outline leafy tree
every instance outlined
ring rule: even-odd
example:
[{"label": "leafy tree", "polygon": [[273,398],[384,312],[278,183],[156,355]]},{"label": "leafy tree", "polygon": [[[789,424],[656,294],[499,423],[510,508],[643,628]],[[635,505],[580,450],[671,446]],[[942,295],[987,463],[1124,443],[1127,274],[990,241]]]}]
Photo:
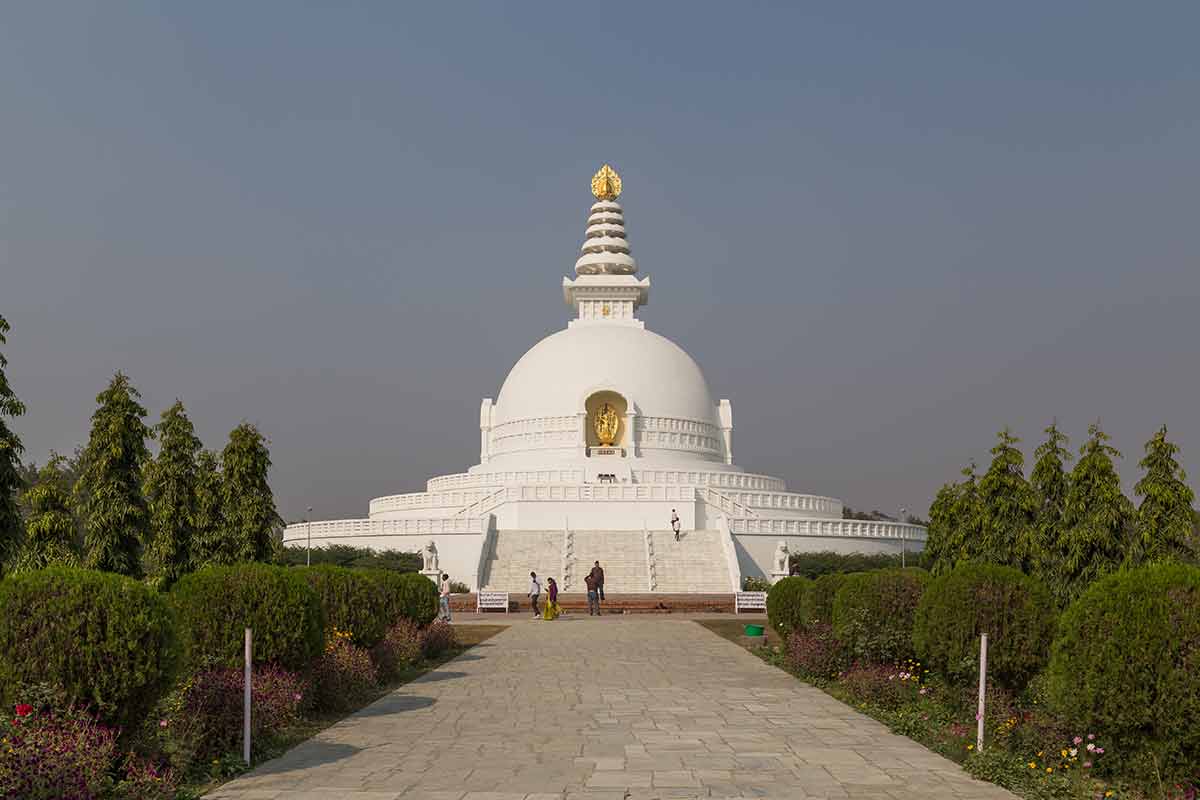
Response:
[{"label": "leafy tree", "polygon": [[1122,457],[1120,452],[1106,443],[1111,438],[1095,423],[1089,427],[1089,439],[1080,449],[1080,459],[1071,473],[1064,509],[1060,574],[1052,586],[1065,597],[1074,598],[1094,580],[1116,569],[1120,563],[1127,530],[1134,516],[1133,504],[1123,495],[1113,459]]},{"label": "leafy tree", "polygon": [[1139,464],[1145,473],[1135,487],[1135,492],[1142,500],[1137,512],[1135,530],[1127,556],[1128,561],[1134,566],[1147,562],[1188,556],[1194,521],[1193,503],[1195,494],[1186,483],[1186,474],[1176,459],[1179,447],[1166,439],[1167,427],[1163,426],[1145,446],[1145,456]]},{"label": "leafy tree", "polygon": [[243,423],[230,432],[230,439],[222,454],[223,472],[223,506],[225,537],[237,561],[268,561],[272,559],[275,544],[272,536],[283,522],[276,511],[272,492],[266,478],[271,464],[266,439],[252,424]]},{"label": "leafy tree", "polygon": [[1053,422],[1044,432],[1048,439],[1035,450],[1036,461],[1031,474],[1030,482],[1036,505],[1032,529],[1033,533],[1030,549],[1033,562],[1033,571],[1049,584],[1061,574],[1061,563],[1065,550],[1063,518],[1069,484],[1065,466],[1073,457],[1066,446],[1068,439]]},{"label": "leafy tree", "polygon": [[23,499],[29,511],[25,523],[25,540],[13,566],[13,572],[24,572],[54,566],[77,566],[79,561],[76,537],[78,528],[70,507],[70,493],[67,476],[64,470],[65,458],[53,453],[39,472],[37,482],[23,494]]},{"label": "leafy tree", "polygon": [[226,530],[222,511],[223,484],[218,454],[209,450],[202,450],[197,456],[194,500],[192,556],[193,567],[197,568],[211,564],[231,564],[236,562],[234,548],[225,538]]},{"label": "leafy tree", "polygon": [[149,457],[145,439],[153,433],[142,421],[147,412],[139,403],[140,395],[123,373],[117,372],[106,390],[97,396],[98,408],[93,415],[90,439],[84,451],[84,469],[75,488],[77,507],[83,517],[85,530],[85,563],[89,568],[135,576],[140,573],[140,551],[148,530],[148,512],[141,485],[142,470]]},{"label": "leafy tree", "polygon": [[[25,413],[25,407],[17,397],[9,384],[4,370],[8,362],[0,351],[0,564],[15,551],[21,537],[21,521],[16,494],[24,485],[21,473],[20,455],[23,450],[23,445],[16,433],[8,427],[4,417],[15,418]],[[0,315],[0,345],[8,343],[5,334],[11,329],[8,322]]]},{"label": "leafy tree", "polygon": [[1035,496],[1023,474],[1024,456],[1016,446],[1020,441],[1006,428],[998,433],[999,442],[992,449],[993,460],[979,483],[979,549],[977,561],[1027,569],[1032,557],[1032,527],[1036,505]]},{"label": "leafy tree", "polygon": [[960,488],[959,484],[952,482],[943,485],[937,493],[930,507],[927,537],[924,553],[931,563],[931,571],[939,574],[949,570],[957,561],[961,547],[956,535],[954,513]]},{"label": "leafy tree", "polygon": [[147,552],[153,572],[170,584],[191,570],[191,552],[195,526],[197,468],[196,457],[202,446],[181,401],[177,401],[162,414],[156,429],[161,445],[158,458],[146,464],[145,492],[150,514],[151,540]]}]

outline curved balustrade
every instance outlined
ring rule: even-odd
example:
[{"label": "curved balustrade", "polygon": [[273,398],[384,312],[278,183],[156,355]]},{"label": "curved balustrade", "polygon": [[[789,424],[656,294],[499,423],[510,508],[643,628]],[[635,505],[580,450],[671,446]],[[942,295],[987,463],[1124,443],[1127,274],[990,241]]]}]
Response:
[{"label": "curved balustrade", "polygon": [[735,534],[791,535],[860,538],[877,538],[900,539],[925,542],[927,532],[922,526],[894,522],[849,520],[820,520],[750,517],[729,519],[730,531]]},{"label": "curved balustrade", "polygon": [[483,532],[484,526],[480,518],[456,518],[376,519],[349,519],[290,524],[284,528],[283,544],[299,543],[307,541],[310,535],[313,540],[323,540],[356,537],[418,535],[433,534],[478,534]]}]

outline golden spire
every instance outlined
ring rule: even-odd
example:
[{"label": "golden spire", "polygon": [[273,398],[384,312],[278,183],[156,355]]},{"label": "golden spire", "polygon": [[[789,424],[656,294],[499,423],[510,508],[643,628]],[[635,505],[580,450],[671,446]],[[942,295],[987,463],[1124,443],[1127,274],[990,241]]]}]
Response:
[{"label": "golden spire", "polygon": [[600,201],[613,201],[620,195],[622,188],[621,178],[606,162],[592,178],[591,185],[593,195]]}]

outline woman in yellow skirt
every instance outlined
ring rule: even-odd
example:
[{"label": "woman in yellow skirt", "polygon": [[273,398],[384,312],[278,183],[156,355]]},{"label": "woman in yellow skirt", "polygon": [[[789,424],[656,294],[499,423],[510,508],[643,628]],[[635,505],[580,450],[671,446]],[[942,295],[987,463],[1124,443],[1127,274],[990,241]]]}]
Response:
[{"label": "woman in yellow skirt", "polygon": [[560,607],[557,602],[558,589],[556,581],[552,578],[547,578],[548,594],[548,601],[543,612],[543,619],[547,621],[555,619],[560,615],[561,611]]}]

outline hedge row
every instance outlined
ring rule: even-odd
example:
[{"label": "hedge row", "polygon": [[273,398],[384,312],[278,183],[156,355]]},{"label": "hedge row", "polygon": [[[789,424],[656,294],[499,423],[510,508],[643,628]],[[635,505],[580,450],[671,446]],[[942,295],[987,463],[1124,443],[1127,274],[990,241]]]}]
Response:
[{"label": "hedge row", "polygon": [[242,664],[245,627],[253,629],[254,662],[305,672],[323,652],[326,630],[333,626],[350,633],[358,644],[368,647],[379,643],[389,627],[403,617],[425,626],[437,613],[437,590],[432,582],[420,574],[396,574],[381,570],[351,570],[335,567],[289,568],[249,563],[207,568],[183,577],[165,596],[134,580],[116,574],[58,567],[6,577],[0,584],[0,705],[12,706],[40,686],[49,687],[60,705],[88,705],[107,723],[128,730],[147,715],[183,666],[189,671]]},{"label": "hedge row", "polygon": [[1120,572],[1096,581],[1057,619],[1050,590],[1037,580],[1009,567],[966,563],[932,580],[921,570],[887,569],[841,576],[829,575],[810,581],[791,579],[776,584],[767,598],[773,627],[794,632],[789,645],[807,652],[792,655],[809,657],[816,641],[828,649],[830,622],[836,646],[849,658],[888,664],[914,655],[956,685],[971,686],[977,678],[980,633],[989,633],[988,680],[1013,692],[1021,692],[1042,670],[1051,707],[1077,730],[1102,731],[1124,752],[1134,754],[1152,771],[1177,772],[1200,759],[1200,633],[1200,567],[1181,564],[1158,564]]}]

